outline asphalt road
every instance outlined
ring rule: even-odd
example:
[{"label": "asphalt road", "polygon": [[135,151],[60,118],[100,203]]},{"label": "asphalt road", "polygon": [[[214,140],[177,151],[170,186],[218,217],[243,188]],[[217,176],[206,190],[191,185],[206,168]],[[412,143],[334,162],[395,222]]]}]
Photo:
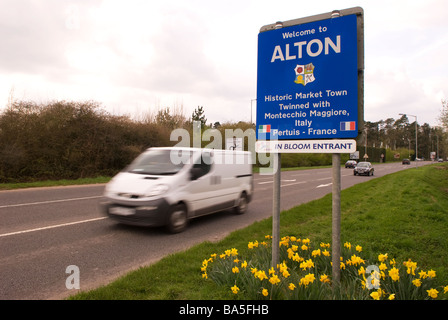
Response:
[{"label": "asphalt road", "polygon": [[[206,240],[217,241],[236,229],[242,228],[272,215],[272,176],[256,175],[254,179],[255,194],[248,210],[244,215],[235,215],[229,210],[193,220],[185,232],[172,235],[167,233],[161,228],[140,228],[120,225],[102,215],[97,206],[105,185],[97,185],[28,189],[0,192],[0,300],[33,300],[62,299],[78,291],[66,288],[66,280],[72,273],[65,268],[72,265],[79,267],[80,277],[80,290],[89,290],[109,282],[130,271],[155,262],[169,254],[181,251]],[[331,169],[315,169],[311,170],[281,172],[281,209],[285,210],[302,203],[317,199],[331,192],[332,174]],[[415,169],[415,163],[408,165],[394,164],[375,165],[375,173],[374,177],[354,176],[352,169],[341,169],[341,183],[343,189],[358,183],[404,169]]]}]

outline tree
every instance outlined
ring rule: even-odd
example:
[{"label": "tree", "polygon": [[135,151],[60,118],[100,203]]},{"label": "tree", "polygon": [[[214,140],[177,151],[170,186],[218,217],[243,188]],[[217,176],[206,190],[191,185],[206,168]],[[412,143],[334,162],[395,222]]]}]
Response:
[{"label": "tree", "polygon": [[202,106],[198,106],[194,111],[192,114],[192,121],[199,121],[201,122],[201,126],[204,127],[206,124],[207,120],[205,117],[204,110]]},{"label": "tree", "polygon": [[444,127],[448,129],[448,99],[442,99],[442,109],[440,117],[439,115],[439,120],[442,124]]}]

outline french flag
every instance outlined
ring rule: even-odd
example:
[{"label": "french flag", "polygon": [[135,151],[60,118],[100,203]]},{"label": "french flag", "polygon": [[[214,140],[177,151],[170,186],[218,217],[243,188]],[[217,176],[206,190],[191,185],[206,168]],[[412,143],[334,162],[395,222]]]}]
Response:
[{"label": "french flag", "polygon": [[354,131],[356,128],[356,123],[355,121],[351,121],[349,122],[340,122],[340,131]]}]

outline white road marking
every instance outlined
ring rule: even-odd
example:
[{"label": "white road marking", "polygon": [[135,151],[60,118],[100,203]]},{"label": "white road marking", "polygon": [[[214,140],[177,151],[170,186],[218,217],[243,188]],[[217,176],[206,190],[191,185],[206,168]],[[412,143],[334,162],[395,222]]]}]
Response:
[{"label": "white road marking", "polygon": [[101,220],[108,218],[109,217],[98,217],[100,218],[96,218],[78,221],[67,223],[49,226],[31,229],[13,232],[10,233],[0,234],[0,237],[4,237],[14,235],[32,232],[36,231],[40,231],[50,229],[67,226],[84,223],[89,222],[91,222]]},{"label": "white road marking", "polygon": [[71,198],[68,199],[52,200],[38,202],[34,202],[17,204],[4,205],[0,206],[0,210],[2,208],[7,208],[25,206],[35,205],[44,204],[55,203],[62,202],[75,201],[82,200],[93,199],[103,197],[101,196],[91,196],[91,197]]},{"label": "white road marking", "polygon": [[326,184],[318,185],[316,188],[326,187],[332,185],[332,183],[330,183]]}]

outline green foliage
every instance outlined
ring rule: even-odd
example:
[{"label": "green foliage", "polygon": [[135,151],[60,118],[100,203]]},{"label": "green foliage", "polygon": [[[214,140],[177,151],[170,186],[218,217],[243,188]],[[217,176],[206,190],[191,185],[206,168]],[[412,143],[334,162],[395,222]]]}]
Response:
[{"label": "green foliage", "polygon": [[169,109],[160,111],[158,115],[145,121],[135,121],[126,116],[113,116],[105,112],[98,103],[89,101],[85,102],[72,102],[58,101],[39,105],[33,102],[23,101],[12,103],[0,116],[0,182],[20,182],[53,179],[73,179],[106,175],[113,175],[122,169],[140,153],[145,149],[152,146],[165,146],[170,144],[169,137],[172,128],[184,122],[182,117],[170,114]]}]

